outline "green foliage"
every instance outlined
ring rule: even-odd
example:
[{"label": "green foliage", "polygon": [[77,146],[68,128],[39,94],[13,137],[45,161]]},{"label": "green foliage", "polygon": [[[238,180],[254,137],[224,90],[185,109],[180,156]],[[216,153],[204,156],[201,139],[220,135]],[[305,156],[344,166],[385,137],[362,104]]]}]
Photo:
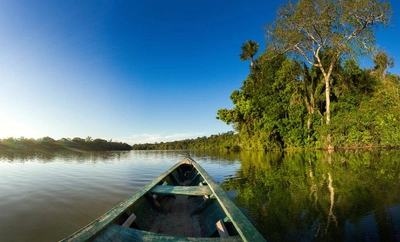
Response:
[{"label": "green foliage", "polygon": [[259,44],[251,40],[248,40],[242,45],[241,50],[242,48],[242,52],[239,56],[240,60],[244,61],[249,59],[251,62],[251,67],[254,67],[254,61],[253,59],[257,52],[259,48]]},{"label": "green foliage", "polygon": [[393,68],[394,66],[394,59],[393,57],[389,57],[388,53],[386,51],[382,50],[374,55],[373,60],[375,64],[374,71],[378,77],[384,78],[385,77],[386,71],[389,68]]},{"label": "green foliage", "polygon": [[374,51],[375,33],[380,26],[386,27],[391,19],[392,11],[389,3],[376,0],[326,1],[300,0],[295,3],[291,1],[281,7],[274,22],[267,26],[267,50],[254,59],[259,47],[259,43],[249,40],[242,45],[240,59],[251,61],[250,72],[239,90],[234,90],[230,97],[234,105],[232,109],[223,108],[218,110],[216,118],[232,126],[238,134],[230,133],[181,141],[151,144],[136,144],[133,149],[223,149],[266,150],[300,148],[350,147],[371,146],[399,146],[400,139],[399,76],[387,74],[387,69],[394,66],[394,60],[384,51],[377,52],[373,59],[375,66],[370,69],[360,69],[356,59],[360,56]]},{"label": "green foliage", "polygon": [[[296,60],[281,56],[268,60],[265,53],[260,55],[257,66],[251,72],[240,89],[232,92],[231,99],[234,105],[234,109],[219,109],[217,118],[228,124],[232,124],[238,133],[240,148],[248,150],[267,150],[287,148],[322,148],[332,145],[336,147],[397,146],[400,142],[400,115],[399,78],[395,75],[384,75],[383,79],[375,75],[375,68],[364,70],[360,68],[354,59],[347,60],[342,64],[339,60],[334,67],[335,72],[331,82],[335,84],[331,94],[331,110],[335,112],[329,125],[325,124],[322,114],[325,110],[323,90],[324,85],[323,74],[319,69],[314,67],[310,68]],[[330,136],[330,144],[326,141]],[[326,56],[323,52],[320,56]]]},{"label": "green foliage", "polygon": [[228,150],[236,151],[240,149],[240,145],[238,135],[231,131],[232,132],[228,132],[216,135],[212,135],[209,137],[203,136],[205,137],[199,137],[195,139],[189,139],[178,141],[168,142],[164,142],[149,144],[151,143],[139,144],[134,144],[132,147],[133,150],[174,150],[205,149]]},{"label": "green foliage", "polygon": [[[378,26],[386,27],[391,18],[392,11],[389,3],[376,0],[350,1],[321,1],[301,0],[296,3],[290,1],[279,9],[277,17],[273,23],[267,26],[268,33],[267,50],[259,56],[240,90],[234,90],[230,97],[234,105],[232,109],[220,109],[217,113],[217,119],[232,125],[238,133],[241,148],[247,150],[267,150],[287,148],[311,148],[377,146],[396,146],[400,143],[399,77],[387,74],[387,68],[393,67],[395,61],[384,51],[375,54],[374,59],[375,67],[364,70],[360,68],[356,60],[352,58],[372,52],[375,41],[375,33]],[[245,49],[250,49],[248,42],[242,46],[242,59],[248,59],[249,55],[245,58]]]},{"label": "green foliage", "polygon": [[18,151],[27,150],[46,150],[50,151],[65,150],[73,150],[96,151],[121,150],[131,150],[133,147],[125,143],[112,141],[113,140],[108,141],[101,139],[97,139],[93,140],[89,137],[85,140],[77,137],[72,139],[63,138],[59,140],[55,140],[50,137],[44,137],[36,140],[34,139],[29,139],[23,137],[19,138],[9,138],[0,140],[0,149],[14,150]]},{"label": "green foliage", "polygon": [[[366,0],[348,1],[349,0],[330,1],[300,0],[295,3],[291,1],[279,8],[276,18],[272,23],[266,26],[267,34],[267,49],[270,55],[283,54],[287,54],[298,57],[307,62],[310,66],[318,68],[322,72],[325,85],[325,111],[326,123],[329,124],[331,119],[331,87],[337,86],[331,81],[338,72],[336,63],[343,57],[348,58],[373,53],[375,42],[375,33],[379,26],[386,27],[390,21],[392,16],[392,10],[389,2],[382,3],[378,0]],[[385,60],[384,56],[378,55],[379,63]],[[379,68],[382,73],[383,68]],[[327,138],[329,144],[329,134]]]}]

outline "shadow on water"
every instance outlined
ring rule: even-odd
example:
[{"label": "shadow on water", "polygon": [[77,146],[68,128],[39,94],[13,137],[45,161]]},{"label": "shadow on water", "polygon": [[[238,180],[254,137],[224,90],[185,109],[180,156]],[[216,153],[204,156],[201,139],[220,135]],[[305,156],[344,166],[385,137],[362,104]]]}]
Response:
[{"label": "shadow on water", "polygon": [[400,241],[400,152],[396,150],[389,151],[379,150],[370,151],[351,151],[330,153],[321,151],[307,152],[261,153],[241,153],[240,161],[242,165],[235,176],[226,178],[221,184],[225,190],[236,192],[234,199],[238,207],[246,207],[251,218],[264,237],[271,241],[375,241]]}]

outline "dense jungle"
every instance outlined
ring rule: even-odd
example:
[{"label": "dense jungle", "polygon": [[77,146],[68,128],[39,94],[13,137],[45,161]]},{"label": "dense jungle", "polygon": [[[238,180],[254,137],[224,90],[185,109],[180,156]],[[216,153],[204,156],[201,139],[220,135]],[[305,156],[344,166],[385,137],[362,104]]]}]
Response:
[{"label": "dense jungle", "polygon": [[[231,133],[176,142],[150,145],[136,145],[133,149],[172,148],[198,148],[205,147],[250,150],[265,150],[301,148],[324,149],[371,147],[397,147],[400,139],[399,76],[387,71],[394,66],[394,58],[376,43],[376,33],[389,25],[393,12],[389,2],[382,2],[374,0],[366,1],[315,1],[305,0],[295,2],[290,1],[278,10],[275,20],[265,26],[266,38],[265,50],[257,56],[260,44],[248,39],[242,46],[239,58],[244,61],[250,61],[249,73],[239,90],[234,90],[230,97],[234,107],[230,109],[224,108],[217,111],[217,118],[234,128],[235,134]],[[372,65],[365,68],[367,61]]]}]

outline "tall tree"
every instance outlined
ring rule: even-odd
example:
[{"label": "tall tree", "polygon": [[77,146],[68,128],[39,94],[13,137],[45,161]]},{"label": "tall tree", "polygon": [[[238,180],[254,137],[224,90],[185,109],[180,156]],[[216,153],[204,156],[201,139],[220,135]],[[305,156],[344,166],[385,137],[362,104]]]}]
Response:
[{"label": "tall tree", "polygon": [[258,51],[259,47],[259,44],[251,40],[248,40],[241,46],[242,52],[239,56],[240,60],[244,61],[249,59],[251,63],[251,67],[254,67],[255,63],[254,62],[254,57]]},{"label": "tall tree", "polygon": [[393,68],[394,66],[394,58],[388,55],[388,53],[384,50],[382,50],[374,55],[373,59],[374,65],[375,63],[374,71],[377,76],[383,80],[384,80],[386,73],[387,69],[389,68]]},{"label": "tall tree", "polygon": [[[266,26],[267,36],[267,50],[276,53],[281,53],[298,55],[303,58],[312,66],[319,68],[323,75],[325,84],[326,108],[326,123],[329,124],[331,117],[330,105],[331,85],[331,77],[336,62],[342,57],[349,57],[368,54],[372,52],[375,41],[375,33],[379,26],[387,27],[392,15],[392,10],[389,2],[380,2],[380,0],[300,0],[296,3],[290,1],[279,9],[275,20]],[[323,61],[321,57],[321,51],[329,55],[328,61]]]},{"label": "tall tree", "polygon": [[302,82],[300,82],[299,89],[300,94],[303,98],[305,106],[306,106],[308,115],[307,120],[307,139],[310,140],[311,122],[312,115],[316,112],[322,117],[322,115],[317,108],[317,104],[322,100],[321,96],[323,95],[323,83],[319,81],[320,77],[315,69],[315,67],[310,69],[303,63],[303,69],[304,73]]}]

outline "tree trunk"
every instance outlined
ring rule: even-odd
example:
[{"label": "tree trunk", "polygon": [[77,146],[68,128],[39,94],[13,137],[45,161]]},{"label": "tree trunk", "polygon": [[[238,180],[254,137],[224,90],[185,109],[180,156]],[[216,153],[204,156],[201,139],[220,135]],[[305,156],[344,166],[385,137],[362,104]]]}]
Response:
[{"label": "tree trunk", "polygon": [[325,90],[326,96],[326,124],[329,124],[330,122],[331,115],[330,114],[330,83],[329,78],[330,80],[330,75],[326,75],[324,76],[325,80],[326,92]]},{"label": "tree trunk", "polygon": [[308,114],[307,127],[307,131],[308,135],[307,139],[310,140],[311,136],[310,138],[311,124],[311,116],[314,112],[314,107],[310,105],[307,109],[308,109]]},{"label": "tree trunk", "polygon": [[[324,75],[326,88],[326,123],[329,127],[331,118],[330,105],[330,83],[329,78],[330,80],[330,74],[326,75]],[[326,140],[328,145],[328,150],[333,150],[334,148],[331,144],[331,135],[330,132],[327,136]]]},{"label": "tree trunk", "polygon": [[309,114],[307,122],[307,130],[308,136],[307,134],[307,139],[310,140],[310,134],[311,122],[311,118],[310,114]]}]

